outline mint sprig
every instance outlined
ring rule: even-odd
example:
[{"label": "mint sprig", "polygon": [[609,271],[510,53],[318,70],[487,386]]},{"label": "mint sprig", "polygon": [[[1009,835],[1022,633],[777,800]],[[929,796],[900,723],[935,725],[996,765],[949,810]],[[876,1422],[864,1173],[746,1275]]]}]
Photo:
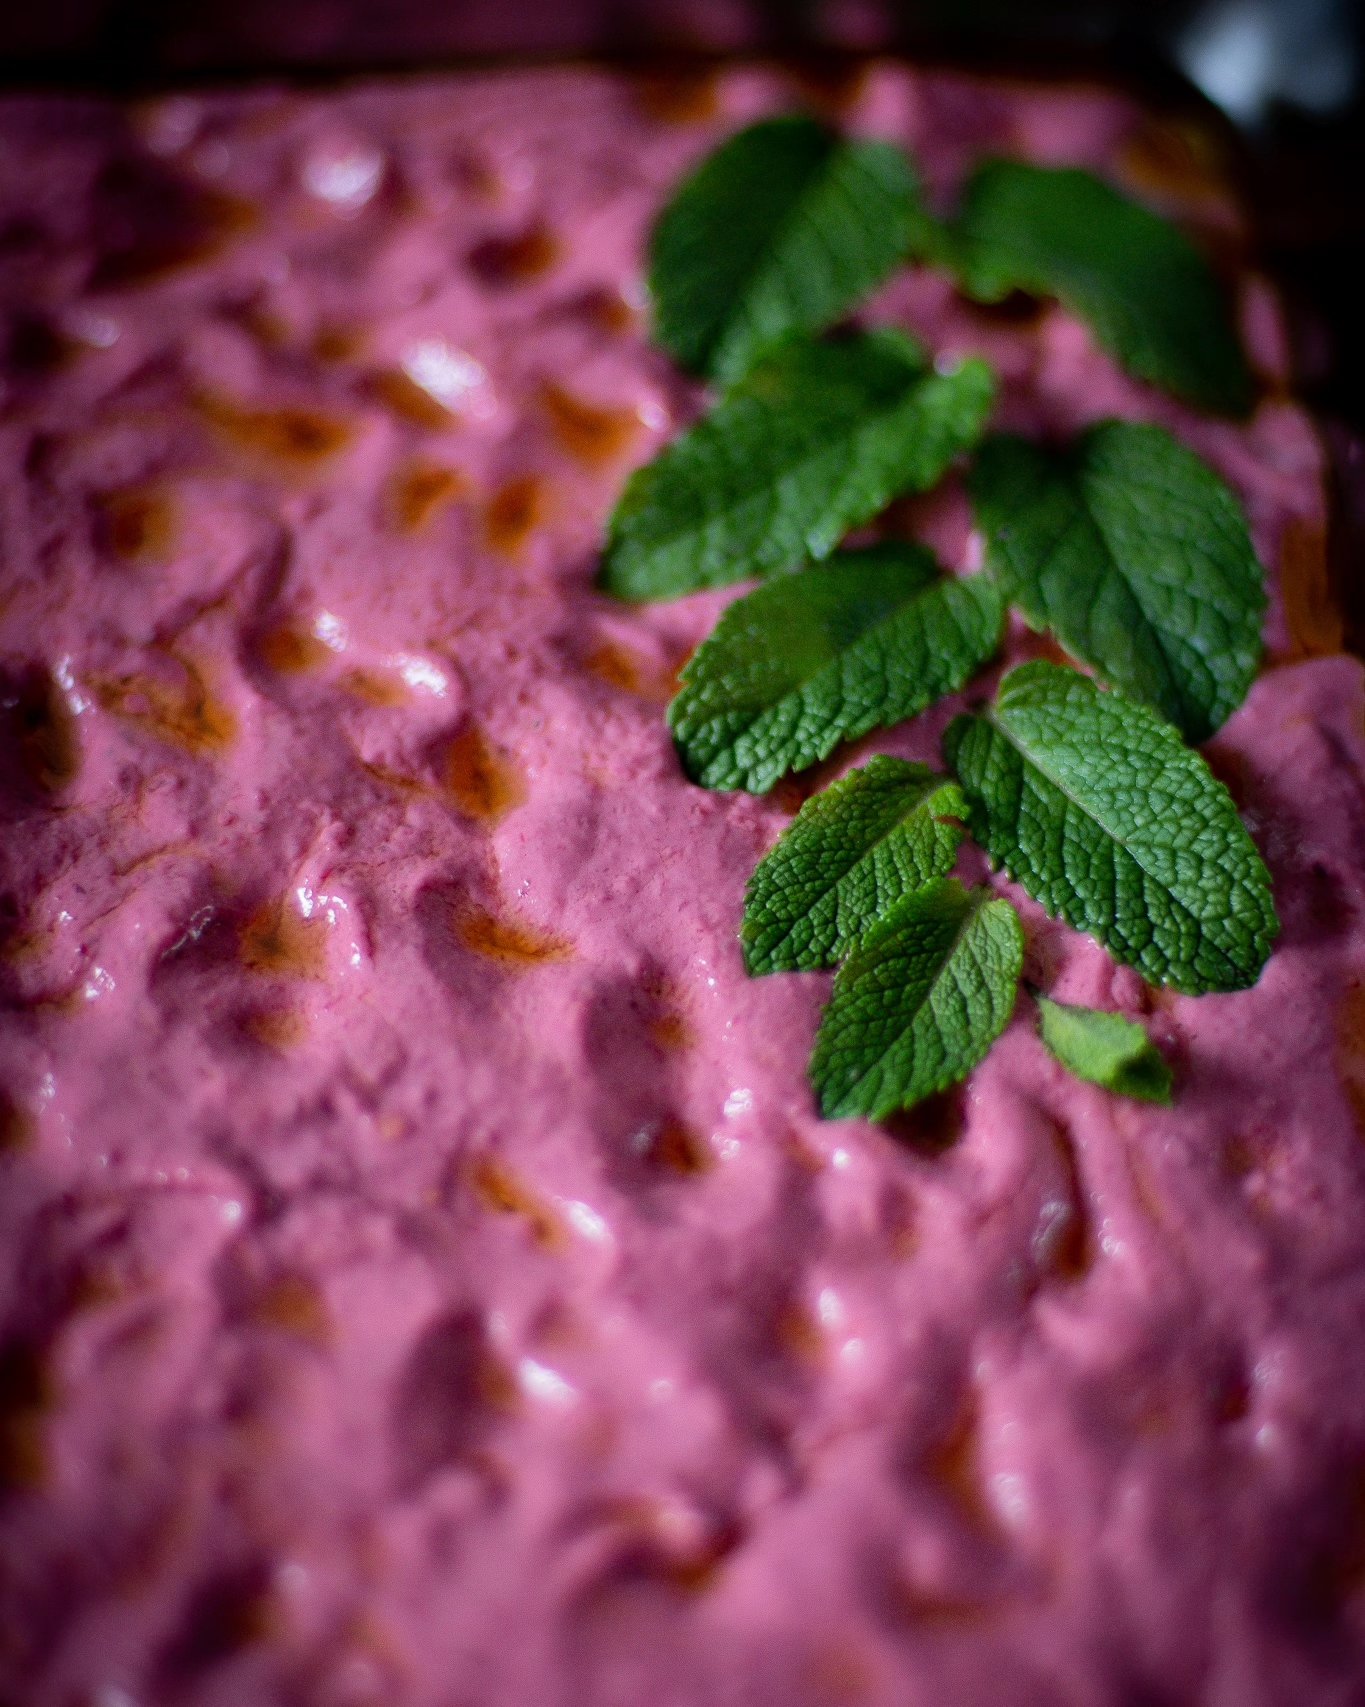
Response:
[{"label": "mint sprig", "polygon": [[902,898],[952,871],[964,830],[965,801],[958,785],[921,765],[879,755],[805,803],[782,837],[757,867],[748,885],[740,937],[750,975],[836,966]]},{"label": "mint sprig", "polygon": [[975,513],[986,540],[987,560],[1005,595],[1036,628],[1050,629],[1070,652],[1131,696],[1152,706],[1194,741],[1204,740],[1241,703],[1256,673],[1266,599],[1263,577],[1241,508],[1223,480],[1160,427],[1107,420],[1055,455],[1014,437],[991,438],[979,450],[968,482]]},{"label": "mint sprig", "polygon": [[1165,1104],[1171,1102],[1172,1071],[1141,1025],[1118,1014],[1058,1003],[1040,994],[1037,998],[1040,1037],[1051,1054],[1073,1075],[1117,1094],[1137,1100]]},{"label": "mint sprig", "polygon": [[[980,438],[995,394],[990,370],[974,360],[941,370],[904,333],[883,329],[824,341],[811,338],[884,277],[894,251],[953,267],[967,290],[987,300],[1017,289],[1059,296],[1129,369],[1205,407],[1235,412],[1250,403],[1251,383],[1218,287],[1201,256],[1179,232],[1089,174],[989,161],[974,175],[957,221],[939,225],[917,203],[912,168],[883,145],[842,144],[806,119],[751,126],[700,166],[658,221],[650,253],[657,336],[689,368],[730,385],[696,426],[631,478],[609,525],[600,585],[624,599],[662,598],[791,570],[733,603],[690,662],[668,716],[682,764],[704,786],[762,791],[850,739],[911,716],[966,683],[996,649],[1007,601],[1111,685],[1107,693],[1076,671],[1038,663],[1011,672],[992,706],[951,724],[943,745],[958,782],[883,755],[813,797],[758,866],[747,890],[740,938],[750,973],[824,969],[843,961],[811,1055],[810,1078],[824,1115],[880,1118],[964,1077],[1010,1020],[1024,954],[1021,922],[1005,899],[949,878],[964,828],[1048,910],[1096,936],[1147,977],[1190,993],[1244,988],[1258,977],[1277,929],[1268,875],[1225,790],[1184,742],[1214,731],[1248,692],[1259,654],[1264,585],[1240,505],[1216,474],[1160,429],[1106,421],[1058,451],[1001,436],[982,448],[968,484],[987,548],[985,573],[944,577],[923,548],[896,543],[830,554],[896,494],[927,489]],[[1120,1095],[1164,1100],[1170,1072],[1139,1025],[1037,998],[1044,1044],[1073,1072]]]},{"label": "mint sprig", "polygon": [[1134,374],[1166,389],[1203,409],[1244,416],[1253,401],[1252,381],[1222,292],[1205,258],[1180,230],[1087,171],[1041,167],[1014,160],[994,159],[981,164],[970,179],[952,235],[960,279],[969,293],[987,302],[1016,290],[1055,296],[1091,326],[1099,342]]},{"label": "mint sprig", "polygon": [[871,930],[837,975],[831,1000],[822,1020],[810,1066],[810,1077],[824,1117],[882,1119],[958,1082],[982,1059],[1012,1016],[1024,950],[1023,932],[1013,906],[984,887],[969,891],[954,879],[942,879],[903,897]]},{"label": "mint sprig", "polygon": [[1035,661],[1009,673],[986,712],[957,719],[945,733],[945,756],[967,795],[971,831],[988,853],[1050,913],[1099,938],[1112,953],[1153,981],[1193,994],[1247,988],[1258,978],[1277,928],[1268,875],[1224,787],[1169,725],[1116,691],[1101,692],[1088,678],[1057,665]]},{"label": "mint sprig", "polygon": [[687,370],[731,384],[791,332],[819,332],[886,278],[901,261],[924,246],[928,226],[915,171],[902,150],[881,142],[845,142],[807,116],[786,116],[758,123],[732,136],[680,185],[655,225],[650,243],[649,278],[657,340]]},{"label": "mint sprig", "polygon": [[931,553],[921,546],[894,542],[836,554],[826,562],[770,582],[730,606],[683,671],[684,687],[667,714],[687,774],[707,787],[765,792],[785,773],[826,758],[839,742],[902,721],[963,685],[991,656],[999,642],[1004,608],[989,576],[952,577],[941,574]]},{"label": "mint sprig", "polygon": [[899,493],[929,489],[956,456],[978,440],[994,397],[994,379],[984,363],[969,359],[950,373],[937,373],[912,338],[884,329],[826,344],[793,339],[751,371],[693,428],[630,478],[610,522],[600,581],[608,591],[632,600],[667,598],[793,567],[829,555],[848,531],[866,521]]}]

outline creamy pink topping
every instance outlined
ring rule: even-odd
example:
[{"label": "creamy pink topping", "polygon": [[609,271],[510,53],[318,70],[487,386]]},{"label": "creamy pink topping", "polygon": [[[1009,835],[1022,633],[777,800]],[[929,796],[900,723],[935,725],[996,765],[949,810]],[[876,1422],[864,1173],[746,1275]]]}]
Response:
[{"label": "creamy pink topping", "polygon": [[[1059,997],[1143,1014],[1178,1073],[1176,1105],[1153,1111],[1074,1082],[1042,1052],[1026,1007],[962,1094],[887,1129],[817,1121],[803,1075],[826,977],[745,978],[735,940],[745,879],[796,803],[703,793],[683,781],[661,715],[674,670],[731,594],[629,610],[591,591],[601,525],[626,472],[691,418],[700,398],[647,343],[640,308],[643,235],[677,176],[722,134],[801,95],[779,72],[738,68],[691,90],[582,69],[164,100],[137,112],[56,97],[0,104],[0,302],[12,326],[0,440],[4,1022],[0,1038],[0,1697],[34,1707],[395,1707],[1107,1707],[1351,1703],[1365,1677],[1365,1151],[1365,814],[1361,668],[1340,655],[1320,589],[1323,507],[1318,446],[1300,410],[1270,396],[1244,428],[1197,418],[1125,377],[1055,308],[1027,320],[967,308],[927,273],[894,282],[870,315],[998,363],[1006,425],[1051,434],[1110,413],[1168,422],[1240,490],[1277,586],[1265,676],[1210,749],[1272,867],[1284,933],[1259,986],[1235,997],[1155,997],[1093,944],[1025,906],[1032,972]],[[826,99],[852,128],[912,145],[938,196],[985,150],[1101,166],[1227,245],[1237,226],[1185,137],[1090,89],[1028,90],[875,66]],[[958,488],[896,514],[961,569],[980,553]],[[1274,302],[1248,282],[1244,324],[1271,391],[1283,360]],[[933,757],[950,706],[864,748]]]}]

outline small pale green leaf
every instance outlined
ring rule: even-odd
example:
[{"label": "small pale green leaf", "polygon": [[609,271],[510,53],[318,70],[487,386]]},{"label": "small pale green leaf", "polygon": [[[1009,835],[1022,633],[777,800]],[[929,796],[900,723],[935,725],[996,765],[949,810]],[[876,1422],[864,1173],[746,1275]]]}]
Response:
[{"label": "small pale green leaf", "polygon": [[958,1082],[981,1060],[1008,1023],[1014,1007],[1024,951],[1023,931],[1012,905],[985,889],[966,890],[955,879],[942,879],[906,895],[873,927],[839,972],[820,1027],[810,1065],[810,1077],[824,1117],[882,1119]]},{"label": "small pale green leaf", "polygon": [[1077,1006],[1061,1004],[1039,995],[1037,999],[1042,1040],[1054,1057],[1074,1076],[1121,1095],[1139,1100],[1166,1104],[1171,1101],[1172,1077],[1170,1069],[1142,1026],[1118,1014]]},{"label": "small pale green leaf", "polygon": [[965,803],[957,785],[921,765],[879,755],[809,800],[755,871],[748,887],[740,939],[750,974],[825,968],[837,964],[903,896],[950,872],[961,840]]},{"label": "small pale green leaf", "polygon": [[978,842],[1050,913],[1099,938],[1115,956],[1153,981],[1190,993],[1237,990],[1256,983],[1278,928],[1267,872],[1224,787],[1167,723],[1115,690],[1104,692],[1074,670],[1036,661],[1010,672],[986,713],[956,719],[945,735],[945,753],[968,798],[970,827]]},{"label": "small pale green leaf", "polygon": [[754,369],[699,423],[631,477],[611,519],[600,579],[605,590],[631,600],[661,599],[827,558],[849,530],[867,520],[899,493],[933,487],[954,457],[978,441],[994,396],[994,379],[984,363],[969,359],[947,374],[934,371],[912,340],[894,330],[878,330],[823,344],[794,339]]},{"label": "small pale green leaf", "polygon": [[651,237],[649,275],[657,339],[686,369],[731,383],[790,333],[821,331],[884,280],[899,262],[926,246],[928,223],[914,169],[903,151],[882,141],[843,142],[811,118],[793,115],[760,122],[728,139],[683,182],[658,220]]},{"label": "small pale green leaf", "polygon": [[1016,161],[992,160],[982,163],[969,182],[954,233],[959,270],[967,291],[983,300],[997,300],[1013,289],[1056,297],[1091,326],[1098,340],[1129,370],[1205,409],[1242,416],[1250,408],[1254,388],[1224,296],[1205,258],[1179,229],[1086,171],[1040,167]]},{"label": "small pale green leaf", "polygon": [[1035,628],[1049,628],[1072,653],[1130,696],[1151,705],[1196,743],[1209,736],[1244,699],[1257,670],[1265,605],[1264,573],[1253,548],[1241,503],[1211,468],[1159,427],[1110,420],[1095,426],[1057,456],[1012,436],[992,438],[979,451],[969,481],[975,513],[986,539],[988,563],[1005,593]]},{"label": "small pale green leaf", "polygon": [[669,719],[687,774],[707,787],[765,792],[784,774],[825,758],[839,742],[913,716],[967,681],[997,648],[1004,615],[1000,595],[989,576],[953,577],[939,574],[931,552],[915,544],[891,543],[836,554],[826,562],[777,579],[732,604],[683,671],[684,688],[669,708]]}]

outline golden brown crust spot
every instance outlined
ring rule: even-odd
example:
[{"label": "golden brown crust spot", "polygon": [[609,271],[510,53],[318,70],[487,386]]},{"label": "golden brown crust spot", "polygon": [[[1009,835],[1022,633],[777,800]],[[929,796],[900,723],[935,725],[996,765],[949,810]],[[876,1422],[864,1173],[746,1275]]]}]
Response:
[{"label": "golden brown crust spot", "polygon": [[320,639],[305,629],[285,625],[268,630],[259,636],[256,643],[256,654],[266,667],[279,674],[301,674],[319,669],[332,657],[331,651]]},{"label": "golden brown crust spot", "polygon": [[948,1427],[926,1454],[925,1468],[951,1498],[964,1517],[978,1530],[992,1533],[997,1526],[983,1494],[978,1463],[978,1414],[975,1396],[968,1390],[962,1397]]},{"label": "golden brown crust spot", "polygon": [[663,1050],[670,1053],[681,1052],[691,1047],[695,1041],[695,1034],[687,1019],[677,1011],[663,1011],[651,1017],[647,1024],[648,1035]]},{"label": "golden brown crust spot", "polygon": [[526,799],[526,785],[511,761],[490,743],[476,724],[468,723],[451,740],[445,758],[444,780],[446,788],[466,816],[494,824]]},{"label": "golden brown crust spot", "polygon": [[642,980],[641,990],[645,1015],[645,1030],[658,1047],[669,1052],[685,1050],[695,1043],[695,1031],[684,1009],[684,999],[675,983],[659,969],[649,971]]},{"label": "golden brown crust spot", "polygon": [[776,809],[789,816],[795,816],[814,791],[811,787],[804,785],[796,777],[787,777],[782,779],[771,789],[767,798]]},{"label": "golden brown crust spot", "polygon": [[686,1593],[698,1594],[713,1586],[723,1566],[742,1538],[742,1531],[735,1522],[718,1525],[702,1542],[680,1552],[660,1554],[653,1564],[651,1573]]},{"label": "golden brown crust spot", "polygon": [[358,668],[345,672],[339,679],[339,686],[353,697],[375,707],[386,708],[404,704],[409,698],[409,690],[399,675],[388,671]]},{"label": "golden brown crust spot", "polygon": [[586,654],[582,661],[584,669],[611,687],[635,696],[653,704],[667,704],[679,690],[677,669],[661,668],[642,658],[625,646],[611,640],[603,640]]},{"label": "golden brown crust spot", "polygon": [[1293,516],[1285,526],[1280,552],[1280,581],[1294,658],[1313,658],[1341,652],[1346,642],[1341,609],[1332,585],[1325,530],[1320,523]]},{"label": "golden brown crust spot", "polygon": [[743,1539],[743,1528],[733,1520],[721,1520],[702,1527],[689,1522],[682,1534],[675,1515],[661,1502],[643,1495],[630,1495],[604,1501],[594,1514],[596,1523],[617,1534],[618,1545],[608,1578],[598,1588],[608,1593],[624,1579],[645,1577],[688,1593],[698,1593],[712,1586],[724,1564]]},{"label": "golden brown crust spot", "polygon": [[604,287],[589,291],[579,301],[579,306],[588,319],[603,331],[615,336],[622,336],[635,331],[641,317],[636,309],[619,291]]},{"label": "golden brown crust spot", "polygon": [[388,766],[361,758],[359,762],[362,770],[374,781],[400,794],[412,797],[428,796],[433,793],[432,786],[422,778],[413,776]]},{"label": "golden brown crust spot", "polygon": [[547,507],[546,483],[535,474],[524,474],[510,478],[488,499],[484,512],[484,533],[489,546],[501,555],[511,558],[518,556],[545,515]]},{"label": "golden brown crust spot", "polygon": [[102,708],[123,720],[195,755],[210,755],[229,746],[238,732],[233,712],[213,699],[199,667],[188,660],[171,654],[170,661],[180,674],[176,683],[146,673],[92,679],[90,686]]},{"label": "golden brown crust spot", "polygon": [[278,1329],[308,1344],[321,1348],[331,1345],[334,1335],[334,1325],[324,1297],[315,1283],[303,1275],[288,1274],[277,1278],[253,1303],[250,1314],[256,1322]]},{"label": "golden brown crust spot", "polygon": [[271,1050],[283,1054],[295,1048],[307,1038],[308,1022],[304,1013],[281,1005],[247,1011],[240,1019],[241,1028],[245,1036]]},{"label": "golden brown crust spot", "polygon": [[675,1117],[670,1116],[663,1120],[651,1137],[646,1152],[647,1160],[682,1176],[697,1176],[710,1171],[716,1164],[715,1153],[703,1138]]},{"label": "golden brown crust spot", "polygon": [[719,115],[719,78],[713,70],[645,73],[635,80],[635,94],[640,107],[647,117],[661,123],[679,125],[705,124]]},{"label": "golden brown crust spot", "polygon": [[314,359],[325,365],[341,364],[356,359],[364,349],[365,335],[360,329],[325,323],[314,332],[310,347]]},{"label": "golden brown crust spot", "polygon": [[566,1242],[565,1229],[557,1216],[511,1169],[491,1156],[483,1156],[474,1162],[469,1175],[471,1187],[483,1206],[499,1214],[520,1217],[526,1222],[536,1244],[545,1249],[561,1248]]},{"label": "golden brown crust spot", "polygon": [[809,1309],[801,1302],[793,1302],[778,1315],[775,1327],[777,1341],[780,1347],[798,1362],[804,1364],[816,1364],[823,1360],[827,1349],[825,1338],[818,1321]]},{"label": "golden brown crust spot", "polygon": [[824,1172],[827,1164],[824,1156],[798,1133],[789,1129],[782,1137],[782,1149],[791,1162],[805,1174],[815,1176]]},{"label": "golden brown crust spot", "polygon": [[253,302],[242,308],[237,315],[241,325],[264,348],[272,352],[284,349],[293,341],[292,329],[287,319],[258,302]]},{"label": "golden brown crust spot", "polygon": [[455,921],[458,938],[472,952],[516,970],[567,959],[573,955],[573,948],[563,940],[518,921],[471,907],[457,910]]},{"label": "golden brown crust spot", "polygon": [[541,402],[556,438],[566,452],[585,466],[598,467],[616,462],[628,449],[639,431],[640,421],[633,410],[598,406],[586,403],[556,384],[542,388]]},{"label": "golden brown crust spot", "polygon": [[101,516],[104,538],[114,555],[127,562],[145,562],[165,559],[171,553],[176,529],[175,505],[167,494],[148,488],[132,488],[107,495],[102,501]]},{"label": "golden brown crust spot", "polygon": [[559,259],[559,244],[546,226],[538,223],[515,235],[503,238],[489,238],[475,247],[468,257],[471,270],[487,284],[501,287],[521,284],[541,276],[550,270]]},{"label": "golden brown crust spot", "polygon": [[298,472],[313,472],[344,450],[353,438],[350,424],[321,410],[296,406],[265,409],[240,405],[224,399],[205,395],[198,398],[199,411],[224,438],[242,450]]},{"label": "golden brown crust spot", "polygon": [[242,927],[239,937],[239,951],[242,964],[251,971],[307,980],[316,980],[324,977],[326,968],[327,926],[323,919],[305,919],[284,900],[264,904],[254,912]]},{"label": "golden brown crust spot", "polygon": [[468,492],[468,482],[460,472],[444,465],[423,461],[414,461],[396,473],[389,489],[389,507],[397,532],[414,533],[420,531],[442,510]]},{"label": "golden brown crust spot", "polygon": [[1148,117],[1122,148],[1117,169],[1132,187],[1196,209],[1213,204],[1230,205],[1235,198],[1227,155],[1208,126],[1176,117]]},{"label": "golden brown crust spot", "polygon": [[455,425],[459,416],[402,371],[387,370],[371,375],[367,388],[375,399],[393,414],[410,424],[430,431],[443,431]]}]

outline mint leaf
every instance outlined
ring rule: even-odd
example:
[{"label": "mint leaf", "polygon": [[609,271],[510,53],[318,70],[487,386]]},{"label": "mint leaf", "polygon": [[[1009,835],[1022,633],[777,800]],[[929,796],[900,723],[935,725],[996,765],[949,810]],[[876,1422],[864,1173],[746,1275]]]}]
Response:
[{"label": "mint leaf", "polygon": [[683,690],[669,708],[669,719],[687,774],[704,786],[765,792],[784,774],[826,757],[839,742],[910,717],[963,684],[996,650],[1004,617],[1000,595],[988,576],[955,577],[940,575],[931,552],[914,544],[890,543],[835,554],[830,560],[762,586],[729,607],[683,671]]},{"label": "mint leaf", "polygon": [[1011,1018],[1023,956],[1023,933],[1013,906],[982,887],[969,892],[954,879],[943,879],[904,896],[870,931],[836,977],[832,997],[823,1017],[810,1065],[810,1077],[825,1118],[864,1116],[877,1121],[961,1080],[983,1057]]},{"label": "mint leaf", "polygon": [[957,785],[921,765],[879,755],[806,802],[792,823],[755,871],[747,889],[741,937],[747,968],[751,975],[787,970],[810,970],[835,965],[856,946],[871,925],[907,894],[950,872],[964,831],[950,819],[965,816],[965,803]]},{"label": "mint leaf", "polygon": [[731,383],[789,333],[820,331],[885,279],[898,263],[923,245],[927,223],[915,172],[902,150],[882,142],[844,142],[809,117],[789,116],[761,122],[733,136],[706,159],[679,188],[653,228],[648,275],[658,340],[686,369]]},{"label": "mint leaf", "polygon": [[960,274],[967,292],[985,301],[997,300],[1013,289],[1055,296],[1091,326],[1100,343],[1135,374],[1205,408],[1236,415],[1246,414],[1254,397],[1252,382],[1221,290],[1205,259],[1180,230],[1085,171],[1044,168],[1010,160],[983,162],[969,182],[954,233]]},{"label": "mint leaf", "polygon": [[1075,1076],[1126,1097],[1165,1104],[1171,1101],[1172,1077],[1170,1069],[1142,1026],[1117,1014],[1057,1003],[1039,994],[1040,1035],[1046,1047],[1063,1066]]},{"label": "mint leaf", "polygon": [[1114,685],[1155,708],[1196,743],[1210,735],[1243,700],[1255,675],[1261,649],[1261,619],[1266,605],[1263,576],[1239,501],[1213,470],[1159,427],[1110,420],[1094,427],[1058,456],[1011,437],[992,438],[979,451],[968,481],[976,517],[986,537],[988,563],[1006,594],[1035,628],[1050,628],[1070,651]]},{"label": "mint leaf", "polygon": [[1002,681],[994,706],[981,715],[958,718],[945,734],[945,753],[968,798],[971,831],[993,857],[1050,913],[1099,938],[1114,955],[1151,979],[1188,993],[1241,989],[1256,982],[1278,928],[1267,873],[1227,792],[1169,725],[1116,691],[1103,692],[1076,671],[1037,661],[1016,669]]},{"label": "mint leaf", "polygon": [[793,339],[752,371],[696,426],[631,477],[611,519],[600,579],[606,590],[633,601],[663,598],[797,566],[807,558],[826,558],[848,530],[868,519],[900,492],[931,488],[955,455],[977,441],[993,399],[995,381],[985,364],[971,359],[947,375],[930,369],[916,343],[897,331],[879,330],[825,344]]}]

